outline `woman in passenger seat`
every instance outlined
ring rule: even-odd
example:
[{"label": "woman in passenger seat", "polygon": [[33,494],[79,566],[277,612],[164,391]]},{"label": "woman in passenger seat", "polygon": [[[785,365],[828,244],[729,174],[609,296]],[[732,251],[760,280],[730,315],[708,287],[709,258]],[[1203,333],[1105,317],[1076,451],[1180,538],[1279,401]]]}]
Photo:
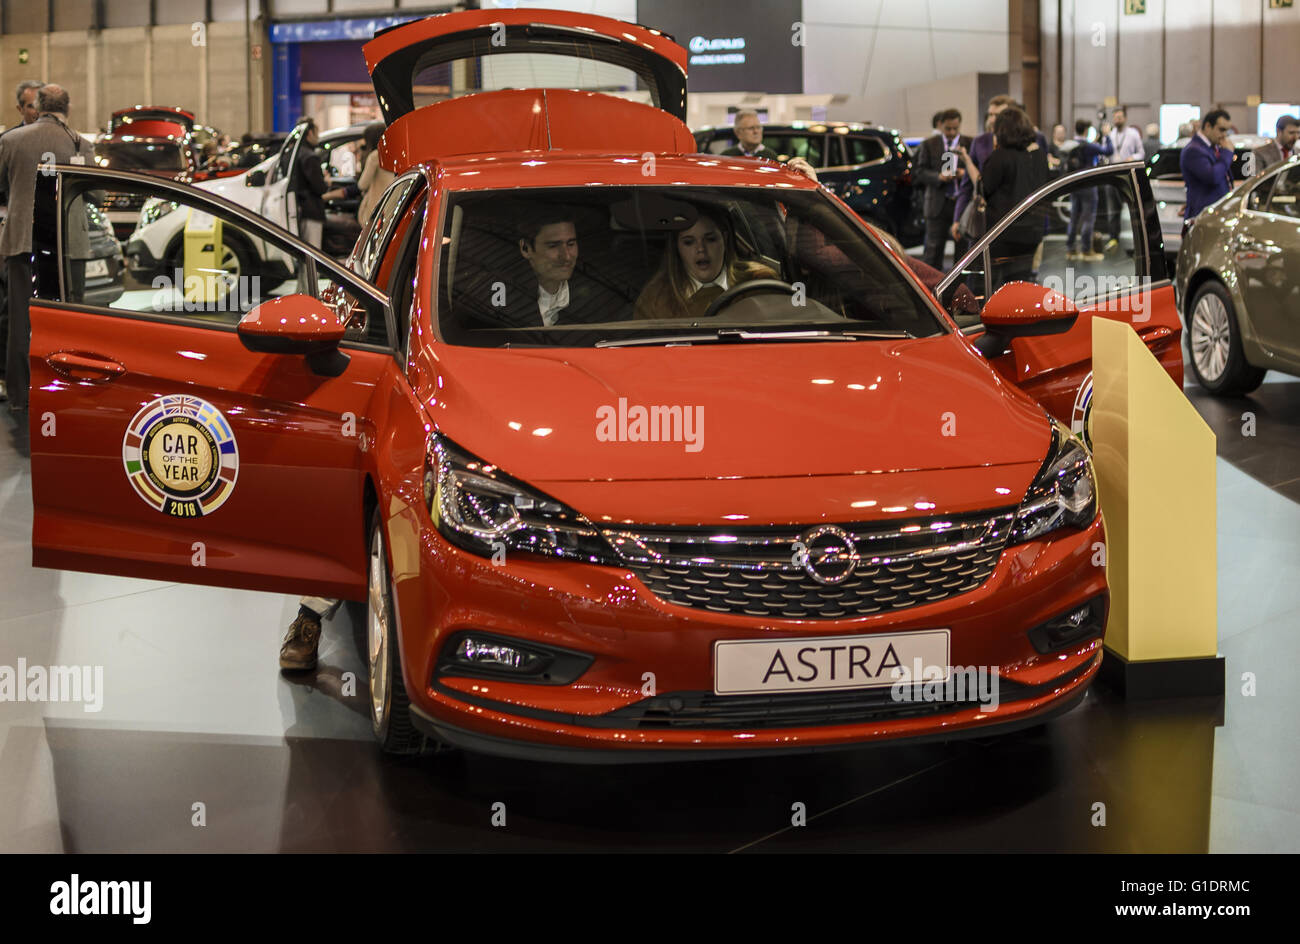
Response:
[{"label": "woman in passenger seat", "polygon": [[733,286],[756,279],[776,279],[779,275],[767,266],[739,259],[736,254],[734,234],[724,212],[702,206],[697,220],[691,227],[677,233],[667,241],[664,259],[658,270],[644,286],[635,304],[635,319],[667,318],[674,319],[692,319],[702,317],[711,302]]}]

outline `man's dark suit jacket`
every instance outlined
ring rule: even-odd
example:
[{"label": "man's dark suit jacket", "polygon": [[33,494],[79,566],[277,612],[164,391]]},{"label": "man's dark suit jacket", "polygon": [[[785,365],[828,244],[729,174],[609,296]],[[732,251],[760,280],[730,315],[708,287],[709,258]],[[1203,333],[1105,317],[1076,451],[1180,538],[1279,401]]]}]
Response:
[{"label": "man's dark suit jacket", "polygon": [[[555,325],[585,324],[606,321],[618,317],[619,312],[609,292],[575,272],[568,281],[569,293],[569,304],[559,312]],[[496,326],[510,328],[540,328],[544,326],[540,312],[536,281],[532,281],[514,289],[499,317]]]},{"label": "man's dark suit jacket", "polygon": [[1180,166],[1186,189],[1185,219],[1191,219],[1232,189],[1231,167],[1234,153],[1232,146],[1215,148],[1209,145],[1197,134],[1192,137],[1180,154]]},{"label": "man's dark suit jacket", "polygon": [[[956,196],[953,192],[955,180],[944,183],[940,182],[939,176],[943,168],[944,138],[941,134],[935,134],[923,141],[918,150],[916,162],[916,179],[925,189],[923,212],[926,219],[936,218],[942,215],[945,199],[950,196]],[[969,150],[973,140],[967,135],[959,135],[957,144]],[[961,169],[965,165],[958,159],[957,167]]]}]

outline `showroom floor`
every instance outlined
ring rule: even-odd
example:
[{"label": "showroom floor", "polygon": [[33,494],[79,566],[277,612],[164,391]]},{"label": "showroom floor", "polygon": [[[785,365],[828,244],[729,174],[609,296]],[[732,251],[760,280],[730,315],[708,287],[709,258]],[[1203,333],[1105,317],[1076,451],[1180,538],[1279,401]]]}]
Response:
[{"label": "showroom floor", "polygon": [[[277,672],[277,648],[297,601],[283,597],[30,568],[31,468],[8,420],[0,421],[0,664],[104,666],[101,711],[79,704],[0,703],[0,851],[651,850],[744,851],[1293,851],[1300,847],[1300,765],[1293,752],[1300,697],[1288,674],[1300,651],[1300,381],[1272,375],[1248,400],[1214,401],[1190,386],[1187,394],[1219,436],[1219,633],[1228,673],[1228,697],[1132,705],[1095,686],[1079,709],[1032,733],[978,741],[791,758],[622,768],[569,767],[454,754],[410,761],[387,760],[371,744],[355,619],[345,608],[325,629],[319,670],[293,680]],[[1242,674],[1256,675],[1257,695],[1242,695]],[[1246,411],[1255,413],[1255,436],[1241,434]],[[804,804],[807,825],[792,826],[794,804]],[[492,825],[497,803],[505,803],[505,825]]]}]

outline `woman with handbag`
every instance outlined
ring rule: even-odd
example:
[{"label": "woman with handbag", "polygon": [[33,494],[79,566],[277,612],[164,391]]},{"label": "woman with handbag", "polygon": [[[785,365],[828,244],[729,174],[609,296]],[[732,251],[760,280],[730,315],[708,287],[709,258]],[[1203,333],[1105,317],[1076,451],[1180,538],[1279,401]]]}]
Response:
[{"label": "woman with handbag", "polygon": [[[1047,154],[1037,143],[1033,124],[1023,110],[1011,105],[997,116],[994,130],[996,145],[982,169],[981,182],[987,206],[987,226],[992,229],[1025,198],[1046,184],[1048,177]],[[1033,281],[1035,259],[1045,234],[1047,208],[1035,206],[1021,215],[995,238],[990,248],[994,291],[1007,282],[1019,280]]]}]

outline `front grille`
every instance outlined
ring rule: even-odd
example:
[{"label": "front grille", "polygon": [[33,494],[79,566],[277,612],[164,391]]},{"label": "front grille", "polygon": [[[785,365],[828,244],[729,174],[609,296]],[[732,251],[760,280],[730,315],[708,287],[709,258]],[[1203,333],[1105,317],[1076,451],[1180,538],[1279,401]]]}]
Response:
[{"label": "front grille", "polygon": [[[819,549],[805,543],[814,529],[672,528],[604,531],[604,536],[652,592],[670,603],[718,612],[784,619],[840,619],[889,612],[941,600],[976,589],[991,575],[1004,546],[1016,512],[1010,509],[972,514],[834,526],[851,538],[852,548],[833,536]],[[856,562],[847,577],[831,585],[818,581],[798,559],[799,543],[820,556],[818,569],[839,577],[856,554]]]}]

